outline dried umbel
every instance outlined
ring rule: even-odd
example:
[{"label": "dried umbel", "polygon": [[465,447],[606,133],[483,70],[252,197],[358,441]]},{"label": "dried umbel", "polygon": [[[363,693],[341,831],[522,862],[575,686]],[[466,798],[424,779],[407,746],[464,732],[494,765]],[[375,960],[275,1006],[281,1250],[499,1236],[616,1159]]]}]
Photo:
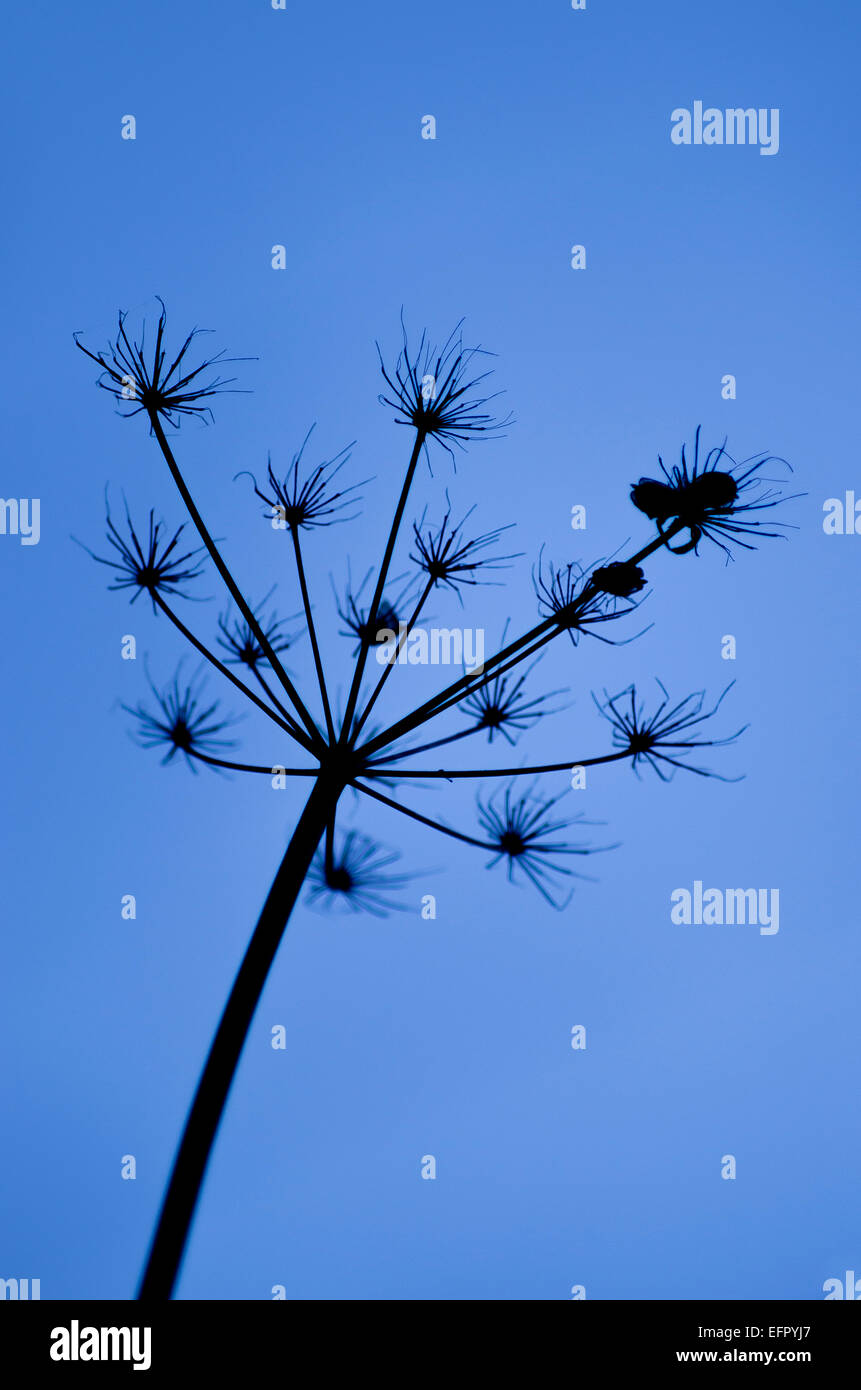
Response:
[{"label": "dried umbel", "polygon": [[534,796],[531,790],[517,796],[512,787],[507,787],[501,797],[497,794],[485,804],[479,803],[479,818],[494,854],[487,867],[492,867],[501,861],[506,862],[508,881],[514,881],[516,873],[521,873],[531,882],[550,905],[557,908],[567,905],[573,889],[560,901],[553,892],[558,880],[580,875],[564,860],[566,856],[585,856],[595,852],[595,848],[587,845],[571,845],[567,839],[555,838],[582,819],[578,816],[566,818],[551,815],[553,807],[561,800],[561,796],[550,798]]},{"label": "dried umbel", "polygon": [[336,480],[351,456],[352,445],[347,446],[334,457],[300,473],[304,453],[314,427],[312,426],[291,462],[285,477],[280,480],[273,467],[270,453],[267,462],[267,479],[266,492],[259,487],[253,474],[246,474],[253,479],[255,493],[266,505],[266,516],[272,521],[292,531],[319,528],[354,519],[359,513],[348,509],[359,504],[362,498],[356,494],[364,482],[342,486]]},{"label": "dried umbel", "polygon": [[511,528],[513,523],[479,535],[467,540],[464,535],[464,527],[474,508],[470,508],[460,523],[452,525],[450,506],[438,527],[425,526],[425,517],[413,524],[414,546],[409,558],[425,576],[430,586],[446,586],[460,596],[460,586],[493,583],[487,572],[508,567],[508,561],[519,558],[519,554],[491,555],[484,553],[496,544],[503,533]]},{"label": "dried umbel", "polygon": [[650,715],[646,715],[634,685],[612,698],[606,694],[603,703],[593,696],[600,711],[613,727],[613,745],[631,757],[634,770],[639,776],[639,765],[645,761],[663,781],[669,781],[675,770],[681,769],[725,781],[734,780],[703,768],[691,765],[685,758],[692,750],[725,746],[736,741],[747,726],[722,739],[702,738],[691,735],[716,714],[729,690],[735,682],[730,682],[712,708],[705,709],[705,691],[689,695],[674,704],[662,683],[657,681],[663,697]]},{"label": "dried umbel", "polygon": [[[562,691],[534,695],[526,684],[541,654],[564,633],[581,656],[583,634],[620,646],[635,639],[623,621],[638,610],[646,583],[644,562],[657,551],[694,552],[704,536],[728,552],[728,541],[776,535],[752,515],[780,501],[777,493],[758,490],[766,456],[735,465],[722,445],[701,457],[697,430],[693,460],[635,484],[631,500],[656,525],[633,555],[589,565],[577,559],[555,567],[539,554],[533,577],[539,612],[538,623],[511,640],[506,624],[498,650],[386,724],[369,720],[400,661],[369,659],[382,633],[396,634],[398,654],[415,629],[429,597],[472,598],[517,556],[500,551],[506,527],[466,531],[472,507],[455,523],[447,493],[436,522],[407,518],[416,470],[433,440],[448,452],[497,435],[508,422],[495,417],[478,363],[482,351],[463,347],[460,327],[436,350],[424,334],[412,351],[406,335],[394,367],[381,360],[385,389],[380,399],[413,434],[380,564],[335,600],[342,632],[349,641],[353,670],[345,687],[323,663],[301,547],[323,529],[357,516],[359,486],[345,475],[352,445],[319,462],[306,461],[310,431],[282,476],[269,459],[262,484],[251,475],[269,541],[279,536],[294,570],[302,623],[294,631],[263,604],[253,607],[228,567],[193,498],[165,430],[188,415],[209,413],[211,399],[230,385],[210,372],[221,353],[194,366],[189,360],[195,332],[170,356],[162,308],[151,349],[130,334],[121,314],[117,341],[102,353],[86,352],[102,369],[101,383],[130,414],[144,413],[201,545],[186,550],[181,525],[168,540],[152,511],[143,540],[127,516],[128,539],[107,519],[113,557],[94,557],[114,570],[113,588],[149,595],[153,607],[269,726],[258,763],[237,761],[227,732],[233,721],[203,690],[200,676],[149,691],[156,704],[131,707],[141,744],[164,751],[163,761],[206,765],[218,771],[304,780],[310,793],[282,858],[221,1019],[186,1125],[141,1286],[140,1298],[170,1297],[212,1145],[250,1023],[293,907],[304,890],[312,907],[382,915],[401,906],[410,875],[395,868],[400,855],[343,822],[345,793],[362,798],[365,812],[395,813],[482,854],[489,868],[503,863],[512,882],[522,881],[555,908],[568,904],[579,859],[611,846],[572,842],[568,834],[581,819],[560,809],[572,768],[624,762],[650,766],[665,781],[682,767],[701,776],[718,776],[693,762],[701,748],[716,748],[739,737],[710,738],[702,731],[724,701],[707,708],[703,694],[671,702],[667,692],[648,715],[634,688],[596,702],[612,729],[610,746],[591,753],[567,741],[553,764],[504,766],[493,760],[474,767],[440,752],[514,744],[562,706],[551,703]],[[234,605],[218,619],[214,644],[191,628],[175,609],[198,578],[205,551]],[[500,790],[479,796],[473,833],[419,808],[433,780],[495,782]]]},{"label": "dried umbel", "polygon": [[147,348],[145,323],[137,340],[129,337],[126,327],[127,314],[119,313],[117,338],[102,352],[92,352],[76,338],[77,346],[103,369],[97,384],[110,393],[120,405],[120,413],[130,416],[145,412],[150,418],[161,417],[172,427],[178,427],[183,417],[210,415],[209,401],[215,396],[229,390],[236,379],[213,376],[207,381],[201,380],[214,365],[253,360],[248,358],[227,358],[223,351],[190,367],[186,360],[194,340],[210,330],[192,329],[173,357],[169,356],[166,346],[166,311],[162,303],[151,349]]},{"label": "dried umbel", "polygon": [[262,665],[268,665],[267,649],[279,655],[290,651],[299,640],[304,629],[289,633],[285,630],[287,623],[296,619],[279,619],[274,613],[266,620],[262,620],[259,608],[255,614],[261,624],[263,640],[259,641],[251,626],[246,620],[227,613],[219,617],[217,643],[227,654],[224,659],[229,664],[244,665],[253,671]]},{"label": "dried umbel", "polygon": [[157,594],[191,598],[186,586],[204,572],[198,558],[205,552],[202,546],[181,554],[179,542],[186,525],[180,525],[169,540],[163,536],[163,523],[155,521],[155,511],[150,508],[147,532],[140,538],[126,506],[126,523],[128,540],[114,524],[108,507],[106,516],[107,540],[114,553],[114,558],[98,556],[88,547],[83,547],[97,562],[117,571],[114,580],[108,587],[110,591],[131,590],[131,603],[135,602],[143,592],[148,594],[155,609]]},{"label": "dried umbel", "polygon": [[600,626],[629,615],[639,605],[633,601],[621,608],[615,600],[631,598],[644,587],[645,579],[638,565],[632,562],[619,563],[625,583],[614,578],[613,566],[599,567],[591,570],[577,560],[557,569],[551,562],[545,566],[542,555],[533,574],[533,582],[539,603],[539,611],[555,624],[558,630],[566,632],[575,647],[584,633],[610,645],[624,644],[633,638],[615,640],[596,630]]},{"label": "dried umbel", "polygon": [[498,437],[511,422],[511,416],[502,419],[485,409],[500,393],[480,395],[477,389],[491,374],[487,371],[476,373],[475,362],[491,354],[478,347],[464,348],[460,322],[440,349],[433,347],[423,332],[416,348],[411,351],[406,330],[402,320],[403,346],[394,367],[388,369],[378,345],[381,370],[386,389],[379,397],[380,402],[394,410],[396,423],[410,426],[426,440],[434,439],[451,454],[453,445],[460,447],[479,437]]},{"label": "dried umbel", "polygon": [[167,748],[162,764],[169,764],[178,754],[182,754],[191,770],[195,772],[194,759],[218,767],[220,752],[235,746],[235,741],[219,736],[236,721],[229,716],[221,717],[218,700],[202,704],[202,687],[194,682],[180,684],[179,675],[160,692],[150,679],[150,688],[156,704],[156,714],[140,703],[136,707],[122,706],[137,722],[136,738],[143,748]]},{"label": "dried umbel", "polygon": [[317,851],[308,874],[308,905],[330,910],[357,914],[365,912],[378,917],[386,917],[391,911],[406,910],[399,898],[400,891],[413,878],[411,874],[389,872],[401,857],[398,852],[385,849],[371,838],[352,828],[346,832],[336,846],[333,837],[327,835],[325,848]]},{"label": "dried umbel", "polygon": [[[781,538],[783,530],[770,530],[752,514],[769,509],[788,499],[778,488],[768,488],[760,470],[769,463],[786,463],[764,453],[738,464],[726,452],[725,443],[707,452],[703,460],[700,455],[700,427],[695,432],[693,460],[689,467],[684,444],[682,448],[680,464],[668,471],[659,455],[659,463],[666,482],[642,477],[631,489],[631,499],[636,507],[656,523],[661,532],[688,532],[688,541],[668,548],[680,555],[696,549],[702,538],[710,539],[731,559],[730,542],[751,550],[754,546],[750,538]],[[771,523],[785,530],[786,523]]]}]

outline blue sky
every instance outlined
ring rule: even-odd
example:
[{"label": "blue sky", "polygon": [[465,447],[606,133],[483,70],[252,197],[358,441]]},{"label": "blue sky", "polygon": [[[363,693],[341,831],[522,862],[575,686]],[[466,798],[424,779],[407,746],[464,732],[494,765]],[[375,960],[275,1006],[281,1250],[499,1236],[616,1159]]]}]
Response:
[{"label": "blue sky", "polygon": [[[286,465],[312,423],[322,457],[355,439],[354,478],[369,478],[362,521],[309,538],[308,565],[329,668],[350,673],[329,586],[377,563],[410,445],[380,404],[375,341],[396,354],[400,319],[441,339],[466,315],[465,337],[496,352],[495,378],[517,420],[504,437],[420,473],[413,510],[476,507],[480,530],[517,521],[505,588],[476,589],[463,616],[440,595],[432,615],[498,632],[535,622],[530,567],[539,553],[588,563],[650,535],[628,498],[630,484],[702,430],[741,458],[766,449],[791,461],[799,499],[779,514],[798,528],[725,566],[717,549],[650,562],[649,632],[629,646],[555,643],[529,681],[535,692],[567,686],[567,709],[522,738],[514,760],[557,761],[604,750],[608,738],[589,691],[720,690],[735,677],[715,732],[749,731],[709,761],[739,783],[598,769],[569,807],[604,825],[585,834],[620,848],[596,858],[561,915],[471,851],[375,807],[344,801],[344,819],[403,852],[408,910],[383,920],[295,912],[255,1019],[208,1175],[178,1293],[183,1298],[347,1298],[564,1299],[580,1284],[589,1298],[821,1298],[824,1280],[861,1266],[857,1066],[857,538],[823,533],[822,502],[861,485],[856,455],[858,19],[848,5],[621,3],[491,4],[272,6],[268,3],[92,4],[24,9],[8,20],[10,61],[4,93],[8,180],[3,497],[41,499],[39,545],[0,535],[5,627],[2,1049],[1,1277],[40,1277],[43,1297],[132,1298],[177,1139],[220,1010],[301,803],[301,790],[167,767],[132,743],[122,705],[145,696],[144,653],[157,682],[172,677],[183,646],[164,619],[114,593],[72,536],[103,552],[104,493],[179,525],[182,505],[145,425],[116,418],[71,333],[103,346],[119,308],[148,313],[161,294],[175,334],[211,326],[214,348],[253,356],[210,427],[186,424],[174,442],[186,478],[245,591],[256,601],[274,584],[280,613],[300,608],[284,549],[236,472]],[[671,923],[670,894],[697,881],[780,889],[780,931]],[[780,151],[671,144],[670,112],[694,104],[780,109]],[[411,802],[472,830],[474,787],[413,789]],[[392,718],[433,687],[434,671],[395,671],[384,708]],[[249,761],[280,761],[264,721],[250,716],[239,732]],[[206,603],[181,610],[211,636],[224,596],[210,571]],[[436,921],[420,919],[421,894],[437,896]],[[571,505],[587,507],[587,531],[571,531]],[[138,660],[120,659],[122,635],[136,635]],[[586,1025],[586,1051],[570,1049],[573,1025]],[[284,1052],[268,1045],[273,1024],[288,1030]],[[572,245],[586,246],[586,270],[570,269]],[[124,893],[138,899],[133,923],[119,915]],[[436,1181],[419,1177],[424,1154],[437,1158]],[[136,1156],[136,1181],[119,1177],[124,1154]],[[736,661],[720,658],[725,633],[737,638]],[[124,115],[136,116],[136,140],[120,139]],[[723,1155],[736,1156],[736,1180],[721,1179]],[[308,651],[290,667],[308,688]]]}]

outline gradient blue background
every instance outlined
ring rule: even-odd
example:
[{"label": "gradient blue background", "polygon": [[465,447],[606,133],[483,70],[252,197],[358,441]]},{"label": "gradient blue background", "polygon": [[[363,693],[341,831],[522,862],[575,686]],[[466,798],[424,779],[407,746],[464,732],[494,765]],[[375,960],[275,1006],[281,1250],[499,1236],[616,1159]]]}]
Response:
[{"label": "gradient blue background", "polygon": [[[178,525],[182,506],[145,426],[117,419],[70,335],[103,345],[120,306],[138,312],[163,295],[175,334],[210,325],[215,347],[260,356],[238,370],[254,394],[223,398],[213,427],[184,426],[175,443],[182,467],[239,580],[255,601],[277,580],[280,612],[298,609],[283,538],[267,528],[236,470],[286,463],[313,420],[321,454],[356,439],[355,478],[371,475],[363,521],[311,538],[308,551],[328,662],[349,670],[328,587],[377,560],[409,442],[379,405],[375,338],[396,352],[399,315],[441,337],[465,314],[467,339],[492,347],[516,426],[419,479],[415,506],[450,495],[483,529],[516,519],[518,560],[504,589],[478,590],[463,621],[489,630],[535,621],[529,568],[543,542],[556,561],[592,560],[649,535],[627,488],[702,426],[742,457],[765,448],[788,457],[806,497],[782,513],[801,528],[726,567],[718,550],[650,563],[652,631],[628,647],[557,643],[530,681],[535,691],[568,685],[571,708],[523,739],[517,757],[550,761],[602,751],[608,736],[588,692],[661,678],[677,694],[737,679],[716,732],[752,727],[710,764],[744,782],[636,780],[625,765],[598,771],[570,806],[608,825],[585,833],[623,847],[584,866],[596,874],[560,916],[472,852],[377,808],[344,803],[345,818],[404,851],[410,911],[382,920],[295,913],[249,1037],[194,1228],[179,1297],[267,1299],[277,1283],[293,1298],[566,1298],[581,1283],[590,1298],[821,1298],[823,1280],[861,1266],[858,1176],[857,576],[861,539],[822,534],[822,501],[857,486],[857,17],[849,4],[780,2],[541,3],[315,5],[154,0],[142,7],[90,2],[20,8],[7,19],[4,366],[2,495],[42,498],[41,544],[2,537],[4,801],[0,1276],[40,1277],[43,1297],[132,1298],[184,1116],[232,976],[300,805],[301,789],[168,767],[133,745],[121,704],[145,694],[144,652],[158,681],[169,679],[184,648],[166,622],[115,593],[70,535],[102,549],[104,486]],[[671,145],[670,110],[694,103],[781,108],[780,153]],[[669,893],[693,883],[780,888],[781,931],[672,925]],[[436,788],[410,798],[471,829],[475,787]],[[406,669],[390,681],[389,714],[406,707],[437,673]],[[254,715],[240,732],[251,761],[285,756]],[[210,604],[182,609],[210,634],[224,601],[210,573]],[[571,532],[571,504],[588,506],[588,532]],[[422,893],[438,895],[437,921],[420,920]],[[569,269],[571,244],[587,245],[587,271]],[[124,633],[137,635],[139,660],[119,659]],[[736,374],[738,400],[721,400],[722,374]],[[287,271],[269,268],[274,243],[287,245]],[[120,919],[123,893],[137,895],[137,920]],[[737,1181],[720,1180],[723,1154],[737,1156]],[[724,633],[737,636],[737,661],[720,660]],[[137,1156],[137,1181],[119,1178],[125,1153]],[[436,115],[437,141],[420,139],[420,119]],[[568,1045],[575,1023],[589,1032],[585,1053]],[[418,1176],[426,1153],[439,1162],[435,1183]],[[120,140],[121,117],[136,116],[137,140]],[[268,1045],[277,1023],[288,1029],[285,1053]],[[434,616],[459,621],[440,596]]]}]

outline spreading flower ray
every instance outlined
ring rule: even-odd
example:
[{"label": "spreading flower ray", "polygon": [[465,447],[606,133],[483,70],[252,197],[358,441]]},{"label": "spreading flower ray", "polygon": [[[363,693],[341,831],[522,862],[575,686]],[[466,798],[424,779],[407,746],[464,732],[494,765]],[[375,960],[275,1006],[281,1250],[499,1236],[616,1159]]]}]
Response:
[{"label": "spreading flower ray", "polygon": [[390,869],[402,859],[399,852],[385,849],[370,837],[354,828],[343,833],[339,845],[317,851],[309,871],[307,901],[309,905],[331,911],[355,914],[363,912],[382,918],[394,911],[404,911],[408,908],[398,897],[399,892],[415,878],[414,873],[391,873]]},{"label": "spreading flower ray", "polygon": [[562,910],[569,904],[574,889],[561,899],[554,895],[560,882],[572,877],[588,879],[588,875],[577,872],[567,864],[556,862],[557,857],[570,855],[585,856],[599,851],[599,847],[569,844],[567,840],[553,838],[577,823],[582,823],[582,817],[559,818],[551,814],[564,793],[550,798],[535,796],[534,787],[517,796],[511,785],[485,802],[479,801],[479,822],[496,852],[486,866],[491,869],[502,860],[506,861],[508,881],[515,881],[517,873],[522,873],[552,907]]},{"label": "spreading flower ray", "polygon": [[165,343],[166,311],[160,298],[161,307],[151,356],[147,356],[145,322],[138,339],[131,337],[126,328],[127,313],[119,312],[117,338],[101,352],[91,352],[75,334],[76,345],[103,370],[97,384],[110,393],[121,405],[119,413],[128,418],[142,412],[155,412],[174,428],[178,428],[184,416],[211,416],[210,399],[224,392],[237,393],[240,388],[230,391],[236,378],[213,377],[205,383],[198,379],[215,365],[256,359],[226,357],[224,351],[204,360],[190,370],[185,370],[185,360],[195,338],[211,330],[192,329],[168,366]]},{"label": "spreading flower ray", "polygon": [[199,601],[185,591],[185,586],[205,571],[198,558],[205,553],[201,546],[180,554],[175,553],[186,524],[181,524],[169,540],[162,539],[163,523],[156,522],[154,509],[150,509],[147,530],[142,541],[136,530],[126,504],[125,510],[128,539],[117,528],[106,505],[107,540],[119,559],[99,556],[87,546],[77,542],[93,559],[117,572],[116,581],[108,585],[108,591],[134,590],[130,602],[134,604],[143,592],[148,593],[156,612],[156,592]]},{"label": "spreading flower ray", "polygon": [[423,331],[415,351],[411,351],[402,314],[402,348],[394,367],[387,369],[379,343],[377,349],[386,390],[379,396],[380,403],[395,411],[395,422],[414,428],[425,440],[433,438],[454,458],[453,446],[461,448],[476,438],[498,438],[513,421],[511,415],[499,420],[486,407],[502,393],[498,392],[485,396],[475,395],[476,389],[490,374],[489,370],[472,376],[474,359],[493,355],[478,347],[464,348],[460,321],[441,348],[434,348]]},{"label": "spreading flower ray", "polygon": [[345,486],[332,487],[335,480],[349,461],[355,441],[348,445],[332,458],[301,474],[300,469],[305,449],[315,426],[311,425],[298,452],[294,455],[284,478],[280,479],[273,468],[271,454],[267,458],[267,492],[259,486],[253,473],[243,470],[233,477],[249,476],[252,480],[255,493],[265,505],[267,518],[272,522],[279,523],[286,529],[316,529],[355,519],[359,511],[345,514],[345,509],[358,504],[362,500],[357,491],[371,479]]},{"label": "spreading flower ray", "polygon": [[161,765],[171,763],[178,754],[182,754],[193,773],[197,771],[192,760],[196,754],[218,754],[222,751],[236,746],[236,740],[221,738],[224,731],[239,722],[234,716],[219,716],[219,701],[203,704],[201,698],[204,682],[195,678],[181,685],[179,670],[171,682],[159,690],[147,673],[147,679],[158,710],[155,714],[141,702],[135,707],[123,704],[122,708],[136,719],[138,725],[136,736],[140,746],[147,749],[167,745],[167,750]]},{"label": "spreading flower ray", "polygon": [[711,709],[704,709],[705,691],[695,692],[672,705],[664,683],[657,681],[663,699],[648,717],[633,685],[611,698],[605,690],[603,703],[593,693],[592,697],[600,713],[613,727],[612,741],[615,748],[630,752],[635,773],[639,776],[640,765],[645,762],[654,770],[662,781],[670,782],[676,770],[680,769],[727,782],[740,781],[742,777],[730,778],[685,761],[684,754],[696,749],[727,746],[734,743],[749,726],[744,726],[725,738],[707,739],[686,736],[715,715],[735,682],[730,682]]}]

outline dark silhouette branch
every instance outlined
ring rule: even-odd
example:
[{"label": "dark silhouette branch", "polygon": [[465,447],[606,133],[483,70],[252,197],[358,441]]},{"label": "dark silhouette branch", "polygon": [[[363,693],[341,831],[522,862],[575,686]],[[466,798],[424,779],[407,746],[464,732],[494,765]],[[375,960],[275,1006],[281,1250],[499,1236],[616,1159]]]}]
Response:
[{"label": "dark silhouette branch", "polygon": [[454,830],[436,821],[402,805],[356,780],[352,780],[350,785],[367,795],[408,817],[459,841],[484,849],[492,850],[496,847],[490,843]]},{"label": "dark silhouette branch", "polygon": [[401,493],[395,512],[369,612],[366,632],[362,634],[355,670],[345,712],[341,737],[342,742],[349,741],[351,728],[371,639],[384,590],[398,534],[418,462],[425,440],[425,433],[420,427],[417,432]]},{"label": "dark silhouette branch", "polygon": [[285,718],[280,717],[252,691],[223,663],[211,652],[199,640],[173,611],[155,589],[151,594],[154,602],[189,642],[223,675],[238,689],[282,729],[309,751],[313,751],[309,739],[291,717],[282,709]]},{"label": "dark silhouette branch", "polygon": [[318,747],[321,743],[319,731],[253,612],[232,577],[206,526],[186,485],[163,430],[157,410],[151,410],[149,414],[152,429],[173,478],[194,524],[231,595],[262,649],[308,731],[313,746]]},{"label": "dark silhouette branch", "polygon": [[[428,701],[362,746],[363,755],[368,756],[408,733],[473,692],[470,682],[476,678],[467,673]],[[510,662],[504,669],[510,669],[511,658],[526,659],[547,642],[567,630],[561,614],[553,614],[484,662],[482,677],[477,688],[493,675],[499,674],[496,668],[504,662]],[[666,544],[681,528],[681,523],[675,523],[639,551],[626,563],[636,565]],[[570,619],[575,619],[578,611],[598,592],[593,582],[589,579],[571,607]]]},{"label": "dark silhouette branch", "polygon": [[307,769],[289,769],[276,764],[268,766],[262,765],[253,765],[224,760],[202,753],[193,749],[188,749],[188,756],[214,767],[230,770],[271,776],[275,775],[298,776],[319,776],[319,767]]},{"label": "dark silhouette branch", "polygon": [[573,758],[560,763],[527,767],[491,768],[481,769],[423,770],[388,767],[381,773],[375,773],[372,767],[363,772],[363,777],[376,776],[393,778],[410,777],[419,779],[430,778],[439,778],[447,780],[462,778],[481,778],[508,777],[569,771],[574,767],[586,767],[620,761],[633,755],[627,749],[622,751],[586,759]]},{"label": "dark silhouette branch", "polygon": [[[274,707],[294,726],[295,722],[289,712],[273,691],[263,676],[256,662],[253,668],[255,677]],[[305,739],[304,732],[300,731]]]},{"label": "dark silhouette branch", "polygon": [[395,761],[400,757],[413,756],[435,748],[453,743],[482,731],[483,725],[476,723],[471,726],[458,732],[416,747],[394,753],[390,753],[380,758],[376,758],[367,765],[369,772],[390,762]]},{"label": "dark silhouette branch", "polygon": [[311,643],[313,656],[328,734],[329,744],[335,744],[335,733],[322,663],[320,655],[301,551],[298,526],[294,524],[290,528],[297,570],[307,625]]},{"label": "dark silhouette branch", "polygon": [[411,616],[400,632],[395,652],[385,668],[376,686],[355,725],[354,740],[358,738],[360,732],[379,697],[409,635],[418,619],[426,601],[434,586],[434,580],[430,578],[417,602]]}]

